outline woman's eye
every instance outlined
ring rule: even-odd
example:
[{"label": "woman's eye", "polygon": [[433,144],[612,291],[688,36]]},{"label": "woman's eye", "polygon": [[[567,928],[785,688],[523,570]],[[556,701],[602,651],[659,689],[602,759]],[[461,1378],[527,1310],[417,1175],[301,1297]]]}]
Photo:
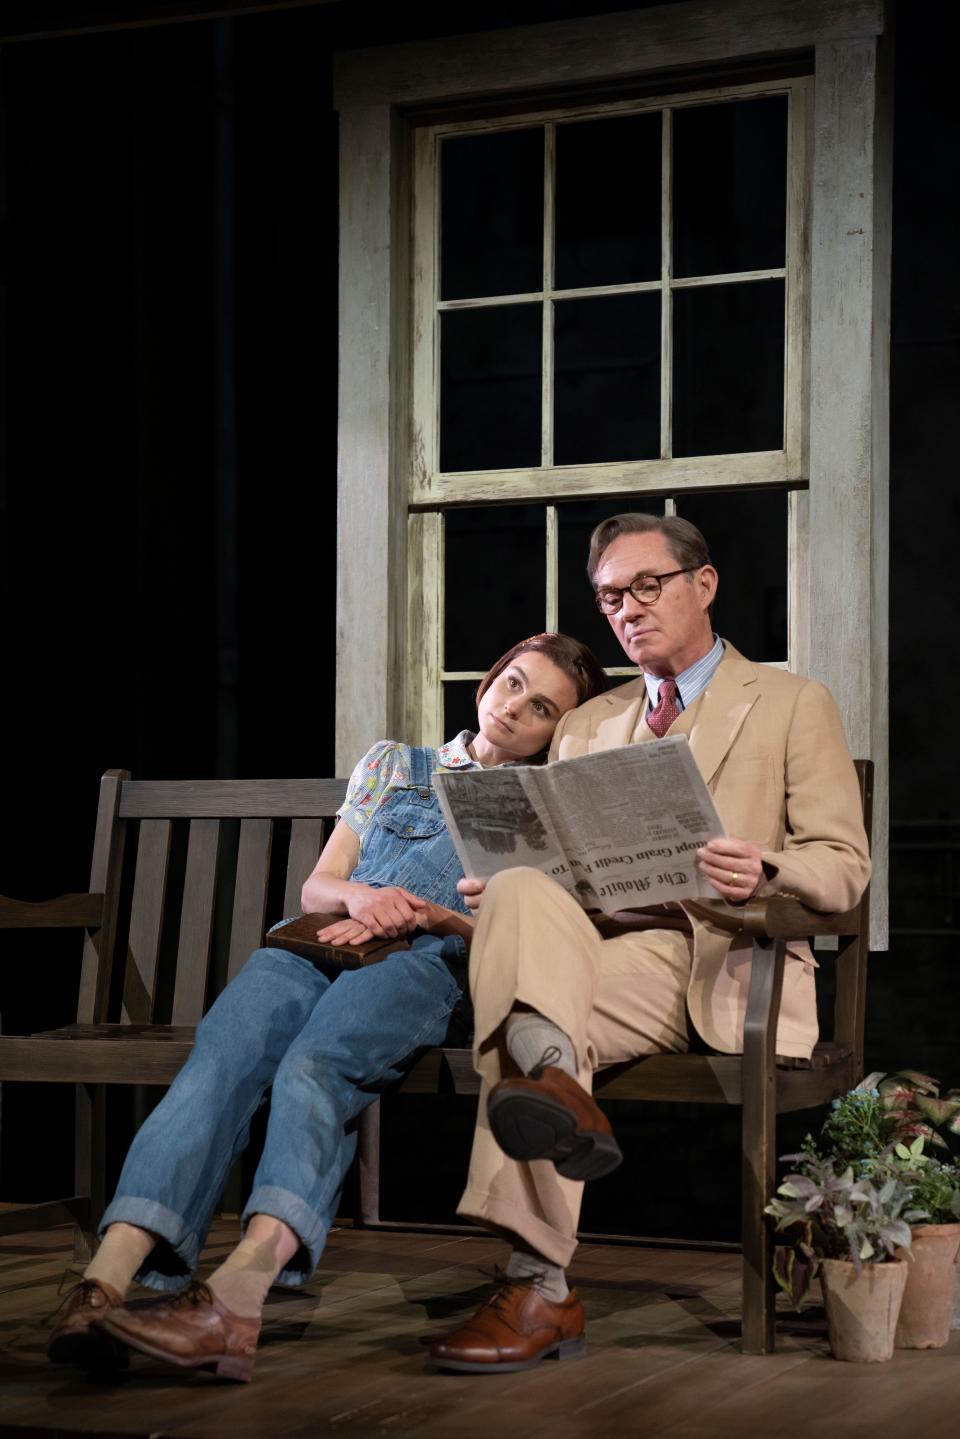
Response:
[{"label": "woman's eye", "polygon": [[507,676],[507,682],[508,688],[515,689],[520,688],[520,681],[514,676]]},{"label": "woman's eye", "polygon": [[533,708],[540,717],[545,717],[547,712],[544,704],[539,701],[533,701]]}]

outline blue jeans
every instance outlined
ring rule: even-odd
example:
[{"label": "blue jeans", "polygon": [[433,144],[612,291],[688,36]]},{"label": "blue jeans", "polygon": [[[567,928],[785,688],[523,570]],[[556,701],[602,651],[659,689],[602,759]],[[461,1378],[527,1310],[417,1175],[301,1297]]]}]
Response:
[{"label": "blue jeans", "polygon": [[160,1290],[178,1290],[194,1270],[232,1160],[247,1146],[251,1118],[272,1085],[266,1142],[242,1222],[257,1212],[278,1217],[293,1229],[303,1244],[277,1282],[298,1286],[308,1279],[319,1261],[356,1145],[353,1122],[387,1085],[399,1078],[409,1058],[421,1047],[442,1044],[464,988],[468,955],[462,938],[421,935],[410,948],[379,963],[330,978],[304,959],[277,948],[259,948],[219,997],[198,1027],[195,1048],[168,1092],[137,1133],[126,1159],[114,1199],[101,1220],[100,1235],[112,1223],[124,1221],[155,1233],[160,1239],[137,1278]]}]

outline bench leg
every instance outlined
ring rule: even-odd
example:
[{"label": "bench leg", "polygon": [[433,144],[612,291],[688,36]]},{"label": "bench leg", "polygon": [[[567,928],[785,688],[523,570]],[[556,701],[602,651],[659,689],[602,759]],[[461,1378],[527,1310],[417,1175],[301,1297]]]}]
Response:
[{"label": "bench leg", "polygon": [[360,1117],[358,1135],[359,1203],[359,1226],[374,1226],[379,1223],[380,1183],[380,1101],[378,1100],[365,1109]]},{"label": "bench leg", "polygon": [[776,1157],[776,1025],[782,982],[785,946],[781,940],[772,951],[755,942],[745,1035],[743,1065],[742,1148],[742,1346],[744,1353],[759,1354],[773,1353],[775,1346],[775,1284],[772,1271],[773,1237],[763,1209],[774,1190]]},{"label": "bench leg", "polygon": [[76,1088],[75,1115],[75,1193],[88,1199],[89,1205],[85,1221],[75,1230],[74,1258],[77,1263],[88,1263],[96,1248],[96,1229],[106,1206],[105,1183],[105,1086],[78,1084]]}]

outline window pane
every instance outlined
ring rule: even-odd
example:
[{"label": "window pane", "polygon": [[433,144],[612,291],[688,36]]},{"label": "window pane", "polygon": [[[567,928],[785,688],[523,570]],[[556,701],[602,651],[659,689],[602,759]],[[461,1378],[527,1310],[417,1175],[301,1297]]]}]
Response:
[{"label": "window pane", "polygon": [[443,740],[452,739],[464,729],[477,733],[477,719],[475,697],[478,681],[448,681],[443,684],[444,719]]},{"label": "window pane", "polygon": [[782,449],[783,443],[784,281],[774,280],[706,287],[674,292],[674,374],[673,378],[674,454],[680,456]]},{"label": "window pane", "polygon": [[543,129],[539,128],[448,138],[441,143],[441,296],[443,300],[541,291],[543,275]]},{"label": "window pane", "polygon": [[731,103],[676,109],[673,119],[673,206],[674,274],[679,277],[782,267],[785,263],[786,243],[787,99],[786,95]]},{"label": "window pane", "polygon": [[441,352],[440,469],[446,471],[538,466],[541,460],[542,307],[537,303],[441,313]]},{"label": "window pane", "polygon": [[663,500],[658,497],[622,495],[608,499],[570,502],[558,506],[558,577],[559,597],[558,618],[560,630],[574,636],[590,646],[604,666],[631,664],[614,635],[606,618],[597,611],[586,572],[590,538],[595,526],[613,515],[633,511],[661,515],[664,511]]},{"label": "window pane", "polygon": [[558,125],[556,129],[556,216],[555,287],[564,288],[627,283],[660,279],[661,263],[661,114],[657,112],[603,121]]},{"label": "window pane", "polygon": [[699,527],[704,534],[720,579],[713,620],[715,630],[750,658],[757,661],[784,661],[788,655],[787,616],[787,493],[783,490],[677,496],[677,513]]},{"label": "window pane", "polygon": [[486,670],[518,640],[544,629],[546,572],[545,509],[540,505],[464,508],[447,512],[445,523],[445,668],[449,670]]},{"label": "window pane", "polygon": [[555,364],[554,458],[557,465],[656,458],[660,452],[660,293],[646,293],[557,301],[554,306]]}]

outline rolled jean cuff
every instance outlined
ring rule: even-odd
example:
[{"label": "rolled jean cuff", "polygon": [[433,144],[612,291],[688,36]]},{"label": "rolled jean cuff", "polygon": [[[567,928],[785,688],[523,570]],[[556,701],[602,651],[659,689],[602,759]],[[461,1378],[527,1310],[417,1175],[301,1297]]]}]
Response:
[{"label": "rolled jean cuff", "polygon": [[131,1196],[116,1197],[102,1216],[98,1229],[98,1237],[102,1239],[108,1227],[115,1223],[126,1223],[148,1231],[157,1236],[158,1242],[134,1277],[139,1283],[162,1292],[178,1292],[194,1273],[201,1250],[200,1238],[187,1225],[181,1216],[153,1200]]},{"label": "rolled jean cuff", "polygon": [[[297,1235],[302,1245],[286,1268],[281,1271],[274,1282],[283,1286],[298,1287],[307,1282],[315,1271],[324,1248],[330,1226],[301,1197],[283,1188],[272,1186],[260,1186],[251,1193],[241,1217],[241,1226],[244,1233],[251,1218],[257,1213],[269,1215],[282,1221]],[[309,1261],[309,1265],[304,1264],[304,1255]]]}]

